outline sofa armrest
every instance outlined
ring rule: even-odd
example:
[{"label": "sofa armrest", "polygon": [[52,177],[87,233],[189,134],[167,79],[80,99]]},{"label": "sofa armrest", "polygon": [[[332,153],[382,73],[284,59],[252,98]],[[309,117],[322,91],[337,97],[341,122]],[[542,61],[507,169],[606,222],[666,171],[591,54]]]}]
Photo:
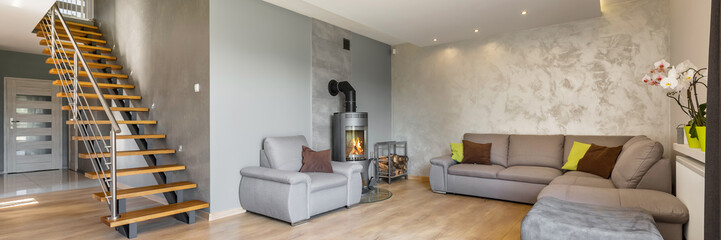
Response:
[{"label": "sofa armrest", "polygon": [[655,190],[665,192],[670,194],[672,190],[672,180],[673,176],[672,165],[673,163],[670,159],[664,158],[654,164],[646,173],[641,179],[638,184],[636,188],[639,189],[644,189]]},{"label": "sofa armrest", "polygon": [[298,172],[279,170],[269,168],[261,167],[247,167],[240,170],[241,176],[254,178],[286,184],[294,185],[300,183],[305,183],[310,187],[310,177],[306,174]]},{"label": "sofa armrest", "polygon": [[344,162],[331,161],[332,167],[334,173],[344,175],[347,179],[346,188],[347,186],[347,201],[346,206],[349,207],[358,204],[360,201],[363,186],[363,182],[361,178],[361,172],[363,168],[360,164]]},{"label": "sofa armrest", "polygon": [[431,166],[429,174],[429,179],[431,188],[434,192],[441,193],[446,193],[448,188],[447,187],[447,171],[450,166],[457,164],[457,162],[451,159],[451,155],[444,155],[446,156],[441,156],[430,159]]},{"label": "sofa armrest", "polygon": [[446,169],[451,166],[457,164],[457,162],[451,158],[451,155],[445,155],[443,156],[435,157],[429,160],[432,165],[440,166]]}]

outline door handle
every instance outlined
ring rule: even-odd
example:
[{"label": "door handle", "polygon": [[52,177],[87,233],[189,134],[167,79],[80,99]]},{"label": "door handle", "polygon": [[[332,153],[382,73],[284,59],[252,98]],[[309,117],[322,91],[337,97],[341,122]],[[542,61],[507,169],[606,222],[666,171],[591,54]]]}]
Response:
[{"label": "door handle", "polygon": [[14,118],[10,118],[10,122],[13,123],[19,122],[21,121],[14,120]]}]

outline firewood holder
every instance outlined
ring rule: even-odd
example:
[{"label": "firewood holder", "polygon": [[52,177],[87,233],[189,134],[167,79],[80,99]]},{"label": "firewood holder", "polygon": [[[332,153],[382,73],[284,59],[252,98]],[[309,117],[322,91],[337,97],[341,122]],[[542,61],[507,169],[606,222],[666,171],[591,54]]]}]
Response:
[{"label": "firewood holder", "polygon": [[[408,179],[407,168],[408,161],[407,148],[407,141],[387,141],[385,142],[379,142],[374,145],[374,148],[376,156],[376,166],[380,166],[382,164],[387,164],[387,169],[376,168],[377,170],[377,177],[387,179],[389,185],[393,179],[401,178]],[[397,164],[393,164],[393,156],[401,157],[406,159],[402,169],[397,168]]]}]

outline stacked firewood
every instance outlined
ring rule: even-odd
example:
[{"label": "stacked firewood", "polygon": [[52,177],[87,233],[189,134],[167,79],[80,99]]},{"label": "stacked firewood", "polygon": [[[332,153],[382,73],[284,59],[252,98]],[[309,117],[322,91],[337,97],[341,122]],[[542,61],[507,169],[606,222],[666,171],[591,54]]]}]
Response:
[{"label": "stacked firewood", "polygon": [[[408,157],[394,154],[390,155],[390,163],[392,167],[393,172],[392,176],[396,176],[401,175],[406,173],[408,162]],[[380,172],[385,173],[389,172],[389,156],[380,156],[378,163]]]}]

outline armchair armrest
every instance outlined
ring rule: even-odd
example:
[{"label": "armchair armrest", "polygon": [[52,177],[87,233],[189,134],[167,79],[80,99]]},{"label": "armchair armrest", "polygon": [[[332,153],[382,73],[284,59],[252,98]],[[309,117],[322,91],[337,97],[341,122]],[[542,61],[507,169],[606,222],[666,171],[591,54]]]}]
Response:
[{"label": "armchair armrest", "polygon": [[240,170],[241,178],[239,189],[239,198],[241,205],[245,210],[285,221],[293,224],[310,218],[310,177],[306,174],[298,172],[280,170],[262,167],[247,167]]},{"label": "armchair armrest", "polygon": [[334,173],[344,175],[347,179],[346,187],[347,189],[347,199],[346,208],[357,204],[360,202],[363,186],[363,181],[361,176],[361,172],[364,167],[359,164],[355,163],[341,162],[331,161],[332,168]]},{"label": "armchair armrest", "polygon": [[356,164],[344,162],[331,161],[332,169],[333,167],[333,172],[336,173],[341,174],[349,178],[355,173],[359,173],[361,172],[363,167],[359,164]]},{"label": "armchair armrest", "polygon": [[269,168],[261,167],[247,167],[240,170],[241,176],[254,178],[281,183],[293,185],[295,184],[302,183],[310,184],[310,177],[306,174],[298,172],[279,170]]}]

